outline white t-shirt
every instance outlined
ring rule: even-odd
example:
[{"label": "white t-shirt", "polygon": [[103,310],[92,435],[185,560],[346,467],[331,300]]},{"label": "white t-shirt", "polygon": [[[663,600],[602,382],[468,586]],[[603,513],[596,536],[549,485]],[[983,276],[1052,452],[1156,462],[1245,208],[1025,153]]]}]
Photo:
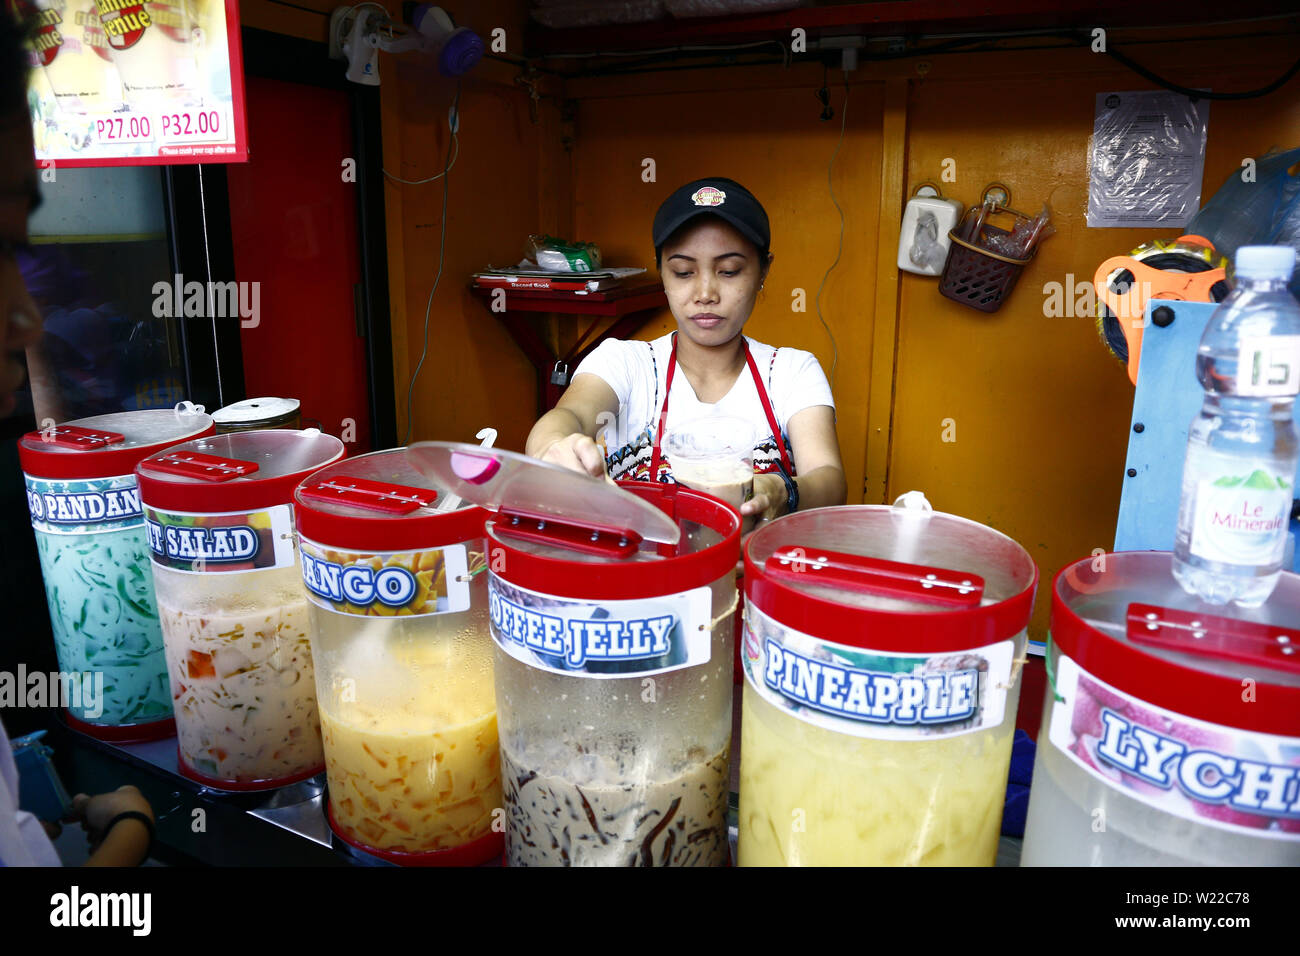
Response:
[{"label": "white t-shirt", "polygon": [[9,739],[2,723],[0,723],[0,866],[60,866],[61,862],[39,820],[30,813],[18,809],[19,788],[18,775]]},{"label": "white t-shirt", "polygon": [[[667,369],[672,349],[672,332],[650,342],[607,339],[578,366],[574,375],[589,373],[602,378],[618,396],[620,409],[617,421],[601,430],[609,452],[607,463],[614,478],[648,479],[655,430],[666,388]],[[773,347],[748,339],[750,351],[782,434],[780,438],[793,462],[788,436],[788,420],[805,408],[821,405],[835,407],[826,376],[813,353],[795,349]],[[747,364],[728,393],[716,403],[700,403],[686,375],[678,368],[674,376],[666,426],[669,431],[682,422],[713,415],[731,415],[750,421],[760,439],[755,445],[755,472],[773,472],[780,460],[777,442],[763,408],[754,379]]]}]

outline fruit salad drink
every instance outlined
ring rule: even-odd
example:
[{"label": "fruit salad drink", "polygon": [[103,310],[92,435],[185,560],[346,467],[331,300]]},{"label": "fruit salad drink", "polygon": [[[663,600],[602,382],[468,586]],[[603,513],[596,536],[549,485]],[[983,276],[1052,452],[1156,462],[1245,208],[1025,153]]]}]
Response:
[{"label": "fruit salad drink", "polygon": [[609,755],[591,754],[575,755],[574,747],[539,739],[531,746],[501,750],[507,817],[507,859],[510,866],[725,866],[729,853],[726,813],[729,778],[728,749],[710,755],[693,748],[676,764],[649,760],[632,747]]},{"label": "fruit salad drink", "polygon": [[142,461],[137,469],[174,701],[182,773],[211,787],[238,791],[270,789],[310,777],[324,770],[306,590],[295,544],[291,498],[294,487],[310,472],[343,456],[342,441],[309,429],[242,432],[189,442]]},{"label": "fruit salad drink", "polygon": [[478,626],[439,626],[399,619],[367,622],[312,607],[323,674],[331,675],[319,687],[331,817],[337,831],[356,844],[387,851],[426,853],[463,846],[492,833],[493,812],[501,806],[501,784],[490,647],[485,614],[470,614]]},{"label": "fruit salad drink", "polygon": [[[299,778],[319,772],[323,759],[305,598],[239,609],[233,603],[224,607],[175,607],[166,603],[167,584],[160,584],[164,591],[160,613],[173,692],[180,755],[185,764],[202,778],[242,785]],[[170,572],[156,569],[161,581]],[[291,579],[297,569],[287,569]]]},{"label": "fruit salad drink", "polygon": [[768,703],[747,685],[743,704],[739,863],[743,866],[817,865],[822,866],[992,866],[996,857],[1015,720],[993,730],[922,741],[851,738],[802,722]]}]

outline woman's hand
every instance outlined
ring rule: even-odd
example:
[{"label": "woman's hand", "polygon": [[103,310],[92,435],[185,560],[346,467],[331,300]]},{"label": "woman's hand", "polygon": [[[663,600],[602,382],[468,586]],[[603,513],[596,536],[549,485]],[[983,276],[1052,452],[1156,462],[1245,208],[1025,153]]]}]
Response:
[{"label": "woman's hand", "polygon": [[551,442],[536,456],[542,460],[553,463],[572,470],[595,477],[602,477],[605,473],[605,461],[601,450],[591,438],[583,434],[573,433]]},{"label": "woman's hand", "polygon": [[770,520],[785,514],[788,496],[784,480],[779,475],[769,474],[757,474],[754,479],[754,493],[752,498],[741,506],[740,512],[742,516],[757,516],[759,521]]}]

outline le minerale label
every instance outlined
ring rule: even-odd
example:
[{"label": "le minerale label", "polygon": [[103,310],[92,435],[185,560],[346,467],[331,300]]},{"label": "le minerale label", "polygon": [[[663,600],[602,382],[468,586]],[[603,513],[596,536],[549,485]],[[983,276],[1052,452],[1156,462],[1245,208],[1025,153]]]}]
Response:
[{"label": "le minerale label", "polygon": [[1134,799],[1165,812],[1201,824],[1257,837],[1300,842],[1300,738],[1256,733],[1209,723],[1149,704],[1095,678],[1066,655],[1061,655],[1056,670],[1057,701],[1052,704],[1049,727],[1049,743],[1094,777]]},{"label": "le minerale label", "polygon": [[805,722],[855,736],[895,739],[931,738],[970,732],[1000,725],[1004,716],[1015,642],[1007,641],[955,654],[935,655],[889,654],[827,642],[781,625],[753,605],[747,605],[742,664],[751,687],[765,699]]},{"label": "le minerale label", "polygon": [[144,521],[139,491],[133,475],[97,479],[53,481],[29,477],[25,480],[27,500],[33,528],[49,533],[76,534],[110,531],[139,526]]},{"label": "le minerale label", "polygon": [[164,512],[145,506],[144,511],[146,535],[151,558],[159,566],[186,573],[226,573],[287,567],[295,565],[291,518],[288,505],[278,505],[264,511],[215,514]]},{"label": "le minerale label", "polygon": [[600,678],[647,676],[707,663],[711,656],[711,589],[704,587],[648,599],[589,602],[548,595],[518,587],[489,571],[489,610],[493,637],[503,651],[535,668],[574,676]]},{"label": "le minerale label", "polygon": [[481,553],[475,553],[475,567],[469,567],[468,549],[462,544],[411,552],[362,552],[332,549],[306,539],[299,539],[303,583],[313,604],[330,611],[361,616],[422,616],[466,611],[471,607],[470,582],[473,576],[486,571]]}]

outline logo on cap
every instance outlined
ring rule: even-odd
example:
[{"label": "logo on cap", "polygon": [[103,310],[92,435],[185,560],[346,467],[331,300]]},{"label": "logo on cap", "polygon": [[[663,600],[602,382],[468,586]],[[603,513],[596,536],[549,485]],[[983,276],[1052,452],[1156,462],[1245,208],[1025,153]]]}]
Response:
[{"label": "logo on cap", "polygon": [[726,195],[724,191],[715,187],[709,186],[705,186],[696,191],[691,198],[692,202],[698,206],[715,206],[720,205],[726,200]]}]

